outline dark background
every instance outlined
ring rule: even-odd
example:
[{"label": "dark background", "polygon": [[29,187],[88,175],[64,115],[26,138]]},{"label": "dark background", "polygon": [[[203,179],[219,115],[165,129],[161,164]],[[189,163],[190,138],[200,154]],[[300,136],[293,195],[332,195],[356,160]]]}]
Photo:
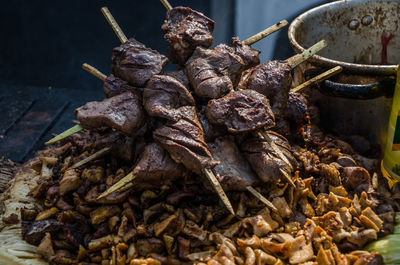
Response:
[{"label": "dark background", "polygon": [[[0,82],[9,84],[60,87],[87,89],[100,89],[102,83],[80,68],[82,63],[86,62],[96,67],[104,73],[108,75],[110,71],[110,61],[112,48],[121,44],[100,11],[100,7],[107,6],[117,21],[127,37],[133,37],[150,47],[166,54],[166,47],[160,28],[165,18],[165,7],[157,0],[129,0],[107,1],[81,0],[60,1],[40,0],[42,1],[16,0],[4,2],[0,10],[0,30],[2,38],[0,45]],[[189,1],[185,0],[185,4],[206,14],[210,14],[210,1]],[[172,5],[183,2],[171,0]]]},{"label": "dark background", "polygon": [[[0,155],[19,162],[25,161],[33,155],[35,151],[45,148],[43,143],[51,138],[54,133],[59,133],[73,126],[74,109],[90,101],[103,99],[102,82],[82,69],[81,65],[85,62],[97,68],[106,75],[110,74],[111,49],[121,44],[99,9],[104,6],[108,7],[127,37],[133,37],[150,47],[166,55],[166,45],[161,33],[161,26],[165,18],[166,10],[159,0],[116,0],[112,1],[84,0],[54,1],[47,0],[35,1],[21,0],[1,1],[0,14]],[[284,18],[289,21],[310,7],[326,1],[312,0],[295,0],[303,6],[291,5],[291,1],[287,1],[287,9],[277,8],[276,1],[253,0],[252,6],[247,0],[169,0],[172,6],[188,6],[205,14],[216,22],[214,33],[214,45],[224,42],[229,44],[231,36],[240,35],[245,38],[268,26]],[[293,53],[289,45],[286,30],[282,30],[268,40],[260,41],[260,47],[265,48],[266,43],[272,43],[273,53],[266,59],[277,58],[287,58]],[[251,28],[248,32],[235,32],[235,18],[239,13],[244,14],[245,23],[262,21],[260,30]],[[254,16],[254,8],[258,8],[259,4],[271,9],[276,17],[262,16]],[[173,70],[175,66],[168,64],[165,70]]]}]

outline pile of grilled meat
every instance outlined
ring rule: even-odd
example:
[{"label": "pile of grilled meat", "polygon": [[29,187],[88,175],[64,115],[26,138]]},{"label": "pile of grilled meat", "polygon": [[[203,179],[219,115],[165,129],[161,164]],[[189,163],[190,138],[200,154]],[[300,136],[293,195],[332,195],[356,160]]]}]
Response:
[{"label": "pile of grilled meat", "polygon": [[[318,128],[319,119],[318,108],[307,102],[305,95],[291,92],[291,68],[283,61],[272,61],[259,65],[259,52],[234,37],[231,46],[220,44],[211,49],[214,22],[200,13],[185,7],[176,7],[169,11],[162,29],[168,47],[169,59],[178,65],[178,71],[162,72],[168,58],[132,38],[112,51],[112,72],[104,82],[105,101],[91,102],[75,110],[79,122],[86,130],[62,140],[56,146],[38,153],[34,167],[41,175],[41,180],[31,193],[40,206],[36,209],[22,209],[23,237],[27,242],[38,246],[36,251],[51,264],[224,264],[382,264],[382,257],[361,250],[365,244],[393,231],[394,214],[398,207],[378,175],[378,160],[367,158],[374,150],[362,136],[338,137],[326,134]],[[220,201],[204,174],[204,170],[212,170],[232,203],[236,215],[231,215]],[[135,177],[128,189],[99,198],[100,194],[131,172]],[[70,167],[104,147],[112,148],[109,153],[77,168]],[[246,190],[251,185],[273,204],[268,207]]]}]

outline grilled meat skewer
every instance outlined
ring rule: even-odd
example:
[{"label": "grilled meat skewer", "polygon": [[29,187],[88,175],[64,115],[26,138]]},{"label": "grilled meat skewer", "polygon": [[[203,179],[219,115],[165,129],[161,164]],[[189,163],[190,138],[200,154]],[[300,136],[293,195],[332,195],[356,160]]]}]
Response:
[{"label": "grilled meat skewer", "polygon": [[206,115],[210,123],[221,126],[225,126],[230,133],[238,133],[247,132],[263,128],[269,129],[275,126],[274,116],[270,107],[268,99],[264,95],[252,90],[244,90],[240,91],[233,91],[221,98],[210,100],[206,108]]},{"label": "grilled meat skewer", "polygon": [[251,48],[249,45],[286,25],[287,21],[283,21],[263,31],[264,34],[256,34],[260,39],[251,39],[251,41],[243,42],[236,37],[232,38],[232,43],[230,47],[224,44],[220,44],[210,50],[200,46],[196,48],[192,55],[186,62],[185,67],[189,80],[197,96],[204,98],[219,98],[231,91],[239,83],[241,72],[260,63],[258,56],[260,52]]},{"label": "grilled meat skewer", "polygon": [[188,7],[175,7],[167,11],[166,19],[161,28],[164,34],[164,38],[168,45],[168,54],[171,61],[181,66],[183,66],[187,60],[193,53],[197,46],[198,47],[209,48],[213,41],[212,31],[214,30],[215,22],[203,14]]},{"label": "grilled meat skewer", "polygon": [[114,48],[112,54],[112,65],[111,69],[113,75],[125,81],[134,86],[143,87],[147,81],[152,75],[160,73],[162,69],[168,61],[167,57],[147,47],[133,38],[128,39],[122,31],[118,24],[110,12],[107,7],[102,7],[101,11],[120,40],[122,44],[118,47]]},{"label": "grilled meat skewer", "polygon": [[305,51],[301,54],[298,54],[284,61],[278,60],[269,61],[248,70],[243,73],[240,81],[238,87],[242,89],[253,89],[266,96],[271,102],[272,109],[277,119],[282,115],[286,107],[291,83],[292,83],[291,70],[302,62],[303,62],[319,51],[327,46],[326,40],[322,40]]},{"label": "grilled meat skewer", "polygon": [[83,106],[76,109],[75,113],[82,127],[89,129],[104,127],[110,127],[129,135],[130,135],[144,124],[144,119],[145,115],[142,106],[140,95],[131,91],[104,100],[100,102],[89,102]]},{"label": "grilled meat skewer", "polygon": [[116,77],[112,74],[108,76],[107,76],[94,67],[86,63],[84,63],[83,65],[82,63],[82,68],[90,73],[104,82],[103,87],[103,91],[106,97],[109,98],[123,93],[129,91],[139,91],[142,89],[136,87],[130,86],[128,82]]}]

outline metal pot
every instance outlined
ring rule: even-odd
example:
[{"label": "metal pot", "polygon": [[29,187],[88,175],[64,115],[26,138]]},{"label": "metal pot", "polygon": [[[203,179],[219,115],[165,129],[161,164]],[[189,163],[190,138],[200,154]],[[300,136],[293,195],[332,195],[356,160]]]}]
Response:
[{"label": "metal pot", "polygon": [[[323,82],[319,88],[320,92],[312,96],[320,103],[321,116],[329,119],[326,125],[329,129],[334,129],[340,133],[347,134],[360,134],[365,136],[375,143],[382,143],[383,135],[386,129],[390,106],[390,98],[393,94],[394,84],[393,76],[396,72],[396,64],[400,62],[400,0],[382,0],[378,1],[366,0],[345,0],[330,3],[314,8],[302,14],[291,23],[288,34],[290,42],[294,50],[298,53],[320,40],[325,38],[329,46],[310,59],[311,66],[324,70],[339,65],[343,67],[343,72],[340,76]],[[390,65],[380,65],[382,48],[381,39],[383,33],[392,33],[394,37],[387,46],[387,60]],[[375,126],[370,126],[373,118]]]}]

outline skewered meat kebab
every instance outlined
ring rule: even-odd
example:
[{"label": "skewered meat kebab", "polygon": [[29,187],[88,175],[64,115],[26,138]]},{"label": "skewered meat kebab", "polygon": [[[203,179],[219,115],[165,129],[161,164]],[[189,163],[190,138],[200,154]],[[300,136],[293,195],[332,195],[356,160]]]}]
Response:
[{"label": "skewered meat kebab", "polygon": [[122,31],[107,7],[102,7],[101,11],[120,40],[122,45],[113,49],[112,58],[112,66],[111,68],[112,72],[115,76],[120,78],[135,86],[143,87],[146,82],[150,79],[152,75],[160,73],[163,67],[164,67],[168,60],[165,56],[147,47],[133,38],[128,39]]},{"label": "skewered meat kebab", "polygon": [[[160,73],[163,66],[167,63],[168,59],[156,51],[146,47],[139,42],[133,39],[128,40],[111,14],[106,6],[100,9],[120,40],[122,45],[113,49],[112,62],[112,71],[113,75],[125,81],[134,86],[143,86],[149,80],[152,75]],[[97,115],[85,115],[92,111],[96,110],[98,104],[101,111],[103,109],[100,103],[89,103],[77,111],[78,119],[82,118],[81,124],[75,126],[46,142],[46,145],[49,145],[83,129],[84,127],[88,128],[92,128],[94,124],[98,125]],[[129,134],[135,129],[135,125],[141,122],[137,122],[141,116],[139,112],[137,117],[129,117],[125,115],[118,114],[114,117],[111,113],[99,112],[98,116],[105,115],[104,119],[100,123],[101,125],[110,126],[123,132]],[[133,108],[134,111],[139,109],[139,105],[129,106],[128,102],[122,95],[117,95],[117,99],[103,101],[105,105],[110,105],[110,103],[125,102],[125,106]],[[135,105],[138,101],[138,95],[132,92],[124,96],[135,101]],[[128,128],[123,130],[123,124],[127,122]],[[104,75],[96,73],[100,78],[104,78]],[[129,114],[125,109],[125,114]],[[133,119],[138,117],[137,121]]]},{"label": "skewered meat kebab", "polygon": [[[174,78],[170,76],[155,75],[148,83],[144,92],[144,104],[150,115],[162,118],[167,119],[167,124],[157,129],[153,133],[153,138],[161,144],[170,154],[173,159],[178,163],[182,163],[185,167],[199,175],[205,174],[210,181],[220,197],[231,213],[234,214],[232,207],[227,197],[211,170],[213,166],[217,163],[212,157],[205,142],[201,125],[198,120],[195,107],[189,105],[194,105],[194,101],[187,89]],[[121,181],[126,183],[131,178],[135,176],[127,176]],[[110,190],[103,194],[104,197],[109,194]],[[121,185],[117,182],[116,186]],[[152,97],[158,94],[158,97]],[[116,189],[114,187],[111,191]]]},{"label": "skewered meat kebab", "polygon": [[[264,112],[258,113],[256,110],[260,109],[266,111],[269,107],[268,100],[258,92],[249,90],[231,92],[225,96],[220,98],[211,100],[206,107],[206,115],[210,123],[221,126],[224,125],[230,133],[235,133],[253,131],[263,127],[267,128],[271,128],[275,125],[274,116],[271,111],[266,115],[259,115]],[[322,41],[313,46],[309,49],[301,54],[288,59],[287,61],[297,65],[301,62],[307,59],[312,55],[326,46],[326,42]],[[277,146],[267,133],[260,133],[262,138],[267,141],[265,144],[269,145],[272,149],[286,165],[292,168],[290,163],[287,158]],[[279,175],[281,176],[293,185],[293,183],[287,171],[278,166],[280,173]],[[267,104],[257,106],[255,98],[261,99],[265,98]],[[266,154],[269,154],[268,150],[264,150]],[[252,97],[243,97],[245,94]],[[262,101],[258,100],[258,105]],[[241,97],[241,101],[237,99]],[[268,104],[268,108],[264,107]]]},{"label": "skewered meat kebab", "polygon": [[306,60],[319,51],[327,46],[327,42],[323,40],[303,52],[283,61],[279,60],[275,60],[266,62],[261,65],[256,66],[244,72],[238,85],[239,88],[244,89],[253,89],[268,97],[271,101],[272,109],[278,120],[286,108],[291,82],[292,84],[291,70]]},{"label": "skewered meat kebab", "polygon": [[166,19],[161,28],[164,34],[164,38],[168,45],[167,49],[170,60],[178,65],[183,66],[187,60],[192,54],[197,47],[209,48],[213,41],[212,31],[214,30],[215,22],[203,14],[188,7],[181,7],[181,6],[173,8],[169,6],[167,9]]},{"label": "skewered meat kebab", "polygon": [[138,91],[141,89],[130,85],[128,82],[116,77],[112,74],[108,76],[107,76],[94,67],[86,63],[84,63],[83,65],[82,63],[82,68],[90,73],[104,82],[103,87],[103,91],[105,96],[108,98],[121,94],[128,91]]},{"label": "skewered meat kebab", "polygon": [[234,89],[239,81],[241,73],[245,70],[260,63],[258,56],[260,52],[251,48],[250,45],[258,41],[272,33],[287,25],[287,21],[283,20],[248,39],[242,42],[236,37],[232,39],[232,46],[230,47],[224,44],[220,44],[212,49],[206,49],[202,47],[197,47],[193,54],[188,60],[185,65],[185,69],[191,84],[197,96],[208,99],[211,98],[219,98],[226,94]]}]

